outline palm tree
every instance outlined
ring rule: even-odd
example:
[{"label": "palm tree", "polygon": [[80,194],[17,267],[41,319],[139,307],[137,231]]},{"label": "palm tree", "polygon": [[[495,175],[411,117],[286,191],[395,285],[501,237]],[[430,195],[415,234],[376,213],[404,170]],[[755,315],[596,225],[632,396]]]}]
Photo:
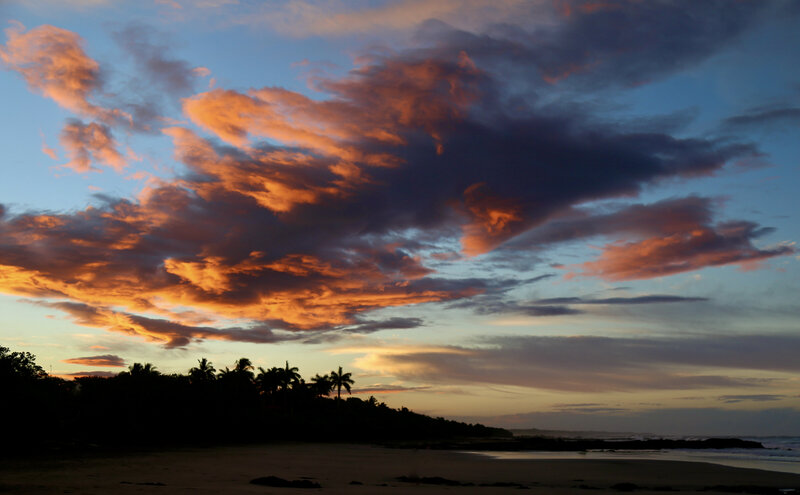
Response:
[{"label": "palm tree", "polygon": [[317,374],[311,378],[312,386],[315,395],[320,396],[326,396],[331,392],[333,388],[333,384],[328,374],[321,376]]},{"label": "palm tree", "polygon": [[217,379],[229,379],[232,375],[233,371],[231,370],[226,366],[224,369],[218,370],[217,375],[216,374]]},{"label": "palm tree", "polygon": [[255,381],[262,395],[274,395],[279,389],[281,385],[281,380],[282,370],[280,368],[274,367],[268,370],[261,367],[259,367],[259,373],[256,377]]},{"label": "palm tree", "polygon": [[133,363],[129,368],[128,372],[123,372],[133,377],[147,377],[161,374],[156,370],[156,367],[150,363],[140,364],[142,363]]},{"label": "palm tree", "polygon": [[250,381],[254,380],[253,366],[251,360],[247,358],[243,357],[235,362],[234,368],[232,372]]},{"label": "palm tree", "polygon": [[281,384],[284,391],[288,390],[289,386],[298,383],[300,376],[298,372],[298,367],[289,367],[288,361],[286,361],[285,368],[281,370]]},{"label": "palm tree", "polygon": [[341,390],[343,386],[349,394],[351,390],[351,385],[355,383],[351,378],[351,373],[343,373],[342,367],[339,365],[338,372],[334,371],[331,372],[330,377],[332,384],[337,390],[337,400],[340,400]]},{"label": "palm tree", "polygon": [[215,373],[216,371],[212,364],[205,357],[198,361],[198,366],[190,369],[189,374],[192,383],[206,383],[215,380],[216,376]]}]

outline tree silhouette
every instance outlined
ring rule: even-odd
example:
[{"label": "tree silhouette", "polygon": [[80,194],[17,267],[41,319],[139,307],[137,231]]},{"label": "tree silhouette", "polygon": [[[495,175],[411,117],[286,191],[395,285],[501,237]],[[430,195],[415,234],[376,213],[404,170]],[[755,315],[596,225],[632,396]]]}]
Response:
[{"label": "tree silhouette", "polygon": [[341,390],[343,386],[349,394],[351,390],[351,385],[355,383],[351,378],[351,373],[343,373],[342,367],[340,365],[337,371],[331,371],[330,377],[332,384],[337,390],[337,400],[339,400],[341,395]]},{"label": "tree silhouette", "polygon": [[299,383],[300,376],[299,371],[297,367],[290,367],[288,361],[286,361],[285,368],[281,370],[282,372],[280,377],[281,379],[281,386],[283,391],[287,391],[291,385]]},{"label": "tree silhouette", "polygon": [[215,373],[216,371],[211,362],[210,362],[205,358],[198,360],[198,366],[194,367],[189,370],[189,374],[191,382],[196,384],[203,383],[207,383],[215,380],[216,376]]},{"label": "tree silhouette", "polygon": [[311,384],[312,390],[316,396],[327,396],[331,392],[333,388],[333,384],[328,374],[321,376],[317,374],[311,378]]},{"label": "tree silhouette", "polygon": [[35,356],[28,352],[11,352],[9,348],[0,346],[0,381],[23,380],[27,380],[45,378],[47,375],[44,369],[35,363]]},{"label": "tree silhouette", "polygon": [[151,377],[155,376],[160,375],[156,368],[153,364],[149,363],[141,364],[143,363],[133,363],[129,368],[127,372],[119,373],[122,375],[127,375],[134,378],[138,378]]},{"label": "tree silhouette", "polygon": [[268,396],[272,396],[281,388],[281,379],[282,371],[280,368],[274,367],[268,370],[259,367],[259,372],[255,379],[256,384],[261,395]]},{"label": "tree silhouette", "polygon": [[234,369],[231,371],[243,379],[250,381],[254,380],[253,366],[251,360],[247,358],[243,357],[235,362]]}]

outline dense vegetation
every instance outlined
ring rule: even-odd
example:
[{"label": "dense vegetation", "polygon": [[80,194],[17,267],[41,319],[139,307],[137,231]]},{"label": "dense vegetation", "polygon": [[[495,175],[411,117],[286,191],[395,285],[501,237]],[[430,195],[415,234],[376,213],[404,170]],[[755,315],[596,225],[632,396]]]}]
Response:
[{"label": "dense vegetation", "polygon": [[275,440],[352,441],[383,441],[508,435],[506,431],[416,414],[405,408],[393,409],[375,399],[341,398],[342,389],[349,392],[353,383],[351,375],[340,368],[325,376],[316,375],[307,383],[288,362],[282,367],[255,370],[248,358],[238,359],[232,367],[218,371],[204,358],[186,374],[162,374],[151,364],[134,363],[128,370],[110,378],[82,377],[69,381],[47,375],[30,353],[14,352],[0,345],[0,416],[6,431],[2,443],[11,448],[73,445],[148,446],[163,444],[206,444],[224,442],[259,442]]}]

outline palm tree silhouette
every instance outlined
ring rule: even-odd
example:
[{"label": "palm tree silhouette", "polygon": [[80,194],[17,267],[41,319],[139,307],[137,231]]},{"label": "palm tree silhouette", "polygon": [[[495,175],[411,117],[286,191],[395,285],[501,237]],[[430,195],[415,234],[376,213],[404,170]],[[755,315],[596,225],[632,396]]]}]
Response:
[{"label": "palm tree silhouette", "polygon": [[267,370],[259,366],[259,372],[255,380],[259,390],[262,395],[271,396],[277,393],[281,385],[282,370],[280,368],[274,367]]},{"label": "palm tree silhouette", "polygon": [[198,366],[191,368],[189,372],[190,379],[192,383],[206,383],[215,380],[216,376],[215,374],[216,370],[210,362],[205,358],[198,360]]},{"label": "palm tree silhouette", "polygon": [[243,357],[235,361],[234,369],[231,371],[235,374],[248,381],[254,380],[253,366],[251,360],[247,358]]},{"label": "palm tree silhouette", "polygon": [[148,377],[157,375],[161,374],[156,370],[156,367],[150,363],[133,363],[129,368],[127,374],[133,377]]},{"label": "palm tree silhouette", "polygon": [[339,365],[338,372],[334,371],[331,372],[330,377],[332,384],[337,390],[337,400],[340,400],[341,392],[343,386],[349,394],[351,390],[351,385],[355,383],[351,378],[351,373],[343,373],[342,367]]},{"label": "palm tree silhouette", "polygon": [[285,368],[281,370],[281,386],[284,391],[288,390],[289,386],[298,383],[300,376],[299,371],[297,367],[290,367],[286,360]]},{"label": "palm tree silhouette", "polygon": [[320,396],[326,396],[331,392],[333,388],[333,384],[328,374],[321,376],[317,374],[311,378],[312,387],[315,395]]}]

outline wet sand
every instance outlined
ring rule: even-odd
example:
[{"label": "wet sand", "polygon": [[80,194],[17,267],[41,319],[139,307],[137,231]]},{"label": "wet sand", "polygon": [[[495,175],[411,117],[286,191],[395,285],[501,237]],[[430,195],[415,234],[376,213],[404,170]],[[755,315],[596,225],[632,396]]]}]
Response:
[{"label": "wet sand", "polygon": [[[714,494],[750,487],[739,493],[756,493],[759,488],[795,488],[800,495],[800,475],[729,467],[694,462],[626,460],[498,460],[475,455],[446,451],[392,449],[361,445],[301,444],[275,444],[271,445],[174,450],[162,452],[65,459],[0,461],[0,492],[27,494],[126,494],[133,493],[174,494],[274,494],[287,493],[366,494],[482,494],[519,493],[520,487],[527,487],[525,493],[568,494],[617,493],[631,489],[640,494],[668,492]],[[273,475],[288,480],[309,480],[321,484],[319,489],[281,488],[250,484],[251,479]],[[435,477],[474,486],[449,486],[424,482],[443,482]],[[403,476],[421,481],[412,483],[397,481]],[[496,486],[500,482],[510,486]]]}]

